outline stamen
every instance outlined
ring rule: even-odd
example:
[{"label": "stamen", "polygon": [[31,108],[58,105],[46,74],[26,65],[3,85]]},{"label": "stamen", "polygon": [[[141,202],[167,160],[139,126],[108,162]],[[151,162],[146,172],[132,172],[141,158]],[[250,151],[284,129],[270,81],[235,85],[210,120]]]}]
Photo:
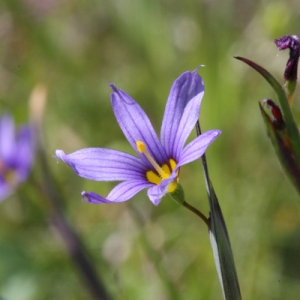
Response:
[{"label": "stamen", "polygon": [[157,173],[151,170],[150,170],[146,172],[146,177],[148,181],[154,184],[159,185],[162,179],[161,178]]},{"label": "stamen", "polygon": [[[169,178],[173,171],[176,167],[177,165],[175,160],[171,159],[169,159],[169,163],[164,164],[161,166],[157,164],[157,163],[147,150],[147,149],[146,145],[142,142],[138,140],[136,142],[137,150],[145,156],[154,168],[157,171],[150,170],[146,172],[146,177],[148,181],[157,185],[159,185],[162,180],[165,179]],[[169,183],[168,188],[168,192],[170,193],[175,191],[177,187],[179,173],[179,169],[176,173],[176,179]]]},{"label": "stamen", "polygon": [[145,155],[148,160],[158,173],[161,177],[161,178],[165,179],[169,177],[169,176],[157,163],[147,150],[147,149],[146,145],[142,142],[140,141],[136,141],[137,150],[141,153]]},{"label": "stamen", "polygon": [[169,160],[172,172],[176,167],[177,165],[178,164],[174,161],[176,160],[171,159]]}]

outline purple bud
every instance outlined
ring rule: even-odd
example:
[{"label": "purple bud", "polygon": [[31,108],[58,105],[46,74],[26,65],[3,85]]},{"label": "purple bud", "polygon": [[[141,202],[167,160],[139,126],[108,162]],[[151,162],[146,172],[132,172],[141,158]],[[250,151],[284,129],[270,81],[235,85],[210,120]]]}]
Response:
[{"label": "purple bud", "polygon": [[271,110],[271,113],[273,117],[273,121],[272,122],[276,129],[281,130],[285,128],[285,122],[284,122],[280,108],[270,99],[265,99],[264,98],[263,103],[266,103],[267,107]]},{"label": "purple bud", "polygon": [[284,36],[278,39],[275,39],[275,43],[279,50],[283,50],[287,48],[291,49],[290,50],[289,57],[284,74],[284,77],[286,81],[296,81],[297,79],[297,73],[298,61],[300,53],[300,47],[299,38],[295,35],[291,36]]}]

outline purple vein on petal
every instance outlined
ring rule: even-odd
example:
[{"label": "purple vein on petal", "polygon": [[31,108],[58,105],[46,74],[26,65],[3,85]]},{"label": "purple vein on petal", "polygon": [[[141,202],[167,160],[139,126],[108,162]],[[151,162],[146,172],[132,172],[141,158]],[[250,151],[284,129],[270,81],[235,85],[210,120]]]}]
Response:
[{"label": "purple vein on petal", "polygon": [[136,146],[136,141],[140,140],[146,144],[149,152],[152,156],[156,158],[158,163],[161,164],[167,160],[167,156],[165,151],[160,142],[155,132],[149,119],[143,110],[131,97],[121,90],[117,90],[119,91],[111,94],[111,100],[113,109],[117,120],[124,134],[130,143],[137,153],[148,167],[151,167],[147,159],[137,151]]},{"label": "purple vein on petal", "polygon": [[[198,74],[196,70],[192,72],[186,72],[181,75],[173,84],[168,99],[165,110],[161,131],[161,138],[163,146],[166,148],[168,155],[174,156],[174,154],[179,155],[175,145],[180,124],[185,109],[189,101],[202,92],[203,95],[204,87],[202,79]],[[198,99],[201,101],[202,96]],[[177,146],[178,150],[180,148]]]},{"label": "purple vein on petal", "polygon": [[179,161],[177,167],[184,165],[193,161],[199,158],[203,155],[207,148],[221,133],[221,131],[217,130],[211,130],[206,132],[205,132],[199,136],[187,145],[183,150]]},{"label": "purple vein on petal", "polygon": [[140,159],[132,155],[122,152],[116,150],[100,148],[86,148],[67,155],[61,150],[56,150],[56,157],[60,159],[72,167],[76,174],[87,179],[99,181],[119,181],[131,179],[139,179],[144,178],[146,168]]},{"label": "purple vein on petal", "polygon": [[203,92],[194,97],[186,106],[182,116],[180,122],[176,135],[176,139],[175,139],[172,151],[173,151],[174,158],[178,159],[186,141],[191,132],[195,126],[197,120],[198,120],[200,108],[201,101],[203,94]]},{"label": "purple vein on petal", "polygon": [[106,198],[103,197],[93,192],[82,192],[82,198],[91,203],[96,204],[107,203],[122,202],[126,201],[130,199],[140,191],[152,185],[153,184],[151,184],[145,180],[128,180],[117,185],[109,194]]}]

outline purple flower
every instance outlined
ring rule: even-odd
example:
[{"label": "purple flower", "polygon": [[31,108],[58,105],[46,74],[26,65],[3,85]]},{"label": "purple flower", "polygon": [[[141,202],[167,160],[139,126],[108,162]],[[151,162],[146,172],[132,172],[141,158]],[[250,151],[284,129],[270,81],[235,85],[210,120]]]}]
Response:
[{"label": "purple flower", "polygon": [[290,56],[288,61],[286,67],[284,75],[285,80],[294,81],[298,80],[297,79],[297,73],[298,63],[300,52],[300,47],[299,38],[295,35],[291,36],[284,36],[278,39],[275,39],[275,43],[279,50],[283,50],[289,48],[290,50],[289,56],[290,54]]},{"label": "purple flower", "polygon": [[6,114],[0,118],[0,201],[4,200],[7,197],[13,192],[17,185],[26,180],[32,166],[34,157],[34,132],[32,126],[29,125],[21,127],[16,133],[15,130],[14,122],[10,115]]},{"label": "purple flower", "polygon": [[220,130],[212,130],[204,133],[184,147],[186,141],[198,119],[201,101],[204,93],[203,79],[195,72],[184,72],[173,84],[166,106],[161,129],[161,136],[160,141],[156,134],[149,119],[139,104],[123,91],[118,89],[112,84],[111,104],[118,123],[127,139],[136,152],[138,157],[122,152],[110,149],[96,148],[83,149],[68,155],[61,150],[56,150],[56,157],[68,164],[76,174],[87,179],[99,181],[122,181],[105,198],[93,192],[82,192],[83,199],[95,204],[102,203],[120,202],[128,200],[143,189],[148,188],[148,197],[157,206],[164,194],[174,192],[178,184],[180,167],[201,157],[210,143],[220,134]]}]

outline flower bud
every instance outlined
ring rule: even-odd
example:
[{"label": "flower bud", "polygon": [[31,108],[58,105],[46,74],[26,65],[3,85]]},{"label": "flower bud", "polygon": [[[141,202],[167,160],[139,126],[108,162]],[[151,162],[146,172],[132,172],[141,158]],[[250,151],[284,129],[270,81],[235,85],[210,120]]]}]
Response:
[{"label": "flower bud", "polygon": [[291,36],[284,36],[278,39],[275,39],[275,43],[279,50],[283,50],[289,48],[290,50],[289,56],[290,56],[285,69],[284,76],[285,80],[292,81],[298,80],[297,79],[297,70],[300,51],[300,47],[299,38],[295,35]]},{"label": "flower bud", "polygon": [[273,117],[272,120],[273,118],[272,122],[276,129],[281,130],[283,130],[285,127],[285,122],[284,122],[280,108],[270,99],[264,99],[263,101],[271,111],[271,113]]},{"label": "flower bud", "polygon": [[297,79],[297,73],[298,63],[300,51],[300,47],[299,38],[295,35],[291,36],[284,36],[278,39],[275,39],[275,43],[279,50],[283,50],[287,48],[289,48],[290,49],[288,62],[287,62],[284,74],[284,87],[286,91],[288,99],[288,102],[291,106],[293,99],[293,95],[296,87]]}]

